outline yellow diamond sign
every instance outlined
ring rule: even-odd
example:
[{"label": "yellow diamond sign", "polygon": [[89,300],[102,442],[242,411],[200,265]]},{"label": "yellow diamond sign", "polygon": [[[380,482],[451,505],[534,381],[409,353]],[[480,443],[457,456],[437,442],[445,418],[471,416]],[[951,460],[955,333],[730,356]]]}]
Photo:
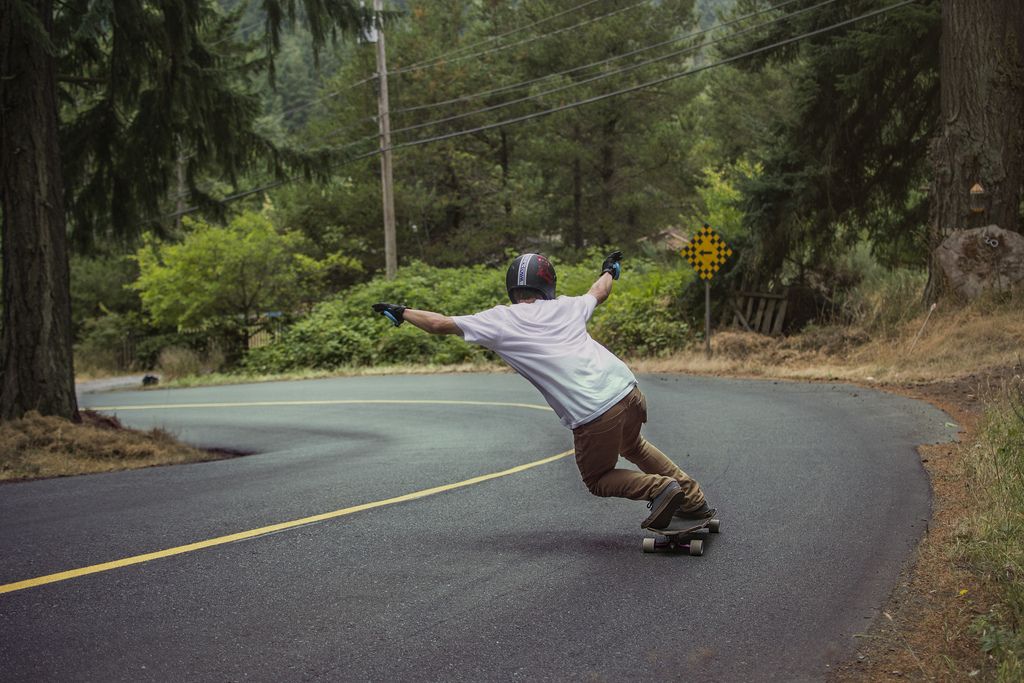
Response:
[{"label": "yellow diamond sign", "polygon": [[693,267],[701,278],[705,280],[710,280],[733,252],[726,244],[718,234],[705,224],[692,238],[690,244],[683,248],[681,254]]}]

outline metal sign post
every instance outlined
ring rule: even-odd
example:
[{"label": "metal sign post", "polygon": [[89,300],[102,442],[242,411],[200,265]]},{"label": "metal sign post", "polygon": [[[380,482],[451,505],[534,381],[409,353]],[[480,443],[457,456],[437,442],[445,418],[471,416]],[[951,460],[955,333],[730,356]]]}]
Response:
[{"label": "metal sign post", "polygon": [[705,223],[700,231],[695,234],[688,245],[681,250],[681,255],[687,260],[705,282],[705,344],[706,356],[710,359],[712,355],[711,340],[710,281],[733,252],[719,235],[712,230],[709,225]]},{"label": "metal sign post", "polygon": [[705,338],[706,342],[705,346],[706,356],[709,360],[712,356],[711,339],[711,323],[710,300],[710,280],[705,280],[705,305],[706,309],[705,316]]}]

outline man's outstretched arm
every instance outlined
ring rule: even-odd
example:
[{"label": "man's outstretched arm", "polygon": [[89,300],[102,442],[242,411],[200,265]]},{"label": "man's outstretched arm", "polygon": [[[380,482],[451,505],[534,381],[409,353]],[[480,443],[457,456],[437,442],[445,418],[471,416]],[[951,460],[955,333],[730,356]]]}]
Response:
[{"label": "man's outstretched arm", "polygon": [[602,273],[592,286],[588,293],[595,297],[599,305],[605,301],[611,293],[613,286],[613,281],[618,279],[621,272],[621,267],[620,262],[622,258],[622,251],[616,251],[609,255],[602,264]]},{"label": "man's outstretched arm", "polygon": [[454,321],[453,318],[434,312],[412,309],[406,309],[405,314],[405,319],[415,326],[431,334],[452,335],[463,336],[463,332]]},{"label": "man's outstretched arm", "polygon": [[406,321],[418,328],[432,334],[450,334],[463,336],[463,332],[450,317],[429,311],[413,309],[398,305],[385,303],[373,304],[373,310],[385,316],[396,326]]}]

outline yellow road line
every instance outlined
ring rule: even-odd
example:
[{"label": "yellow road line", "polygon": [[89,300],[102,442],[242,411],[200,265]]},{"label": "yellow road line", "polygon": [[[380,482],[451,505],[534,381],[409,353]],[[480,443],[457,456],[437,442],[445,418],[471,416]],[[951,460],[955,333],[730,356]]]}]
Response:
[{"label": "yellow road line", "polygon": [[357,399],[355,400],[316,400],[204,403],[192,403],[115,406],[88,407],[89,410],[102,411],[124,411],[166,409],[223,408],[281,406],[344,405],[379,404],[414,405],[458,405],[500,407],[510,407],[548,411],[553,410],[547,405],[507,402],[466,401],[452,400],[373,400]]},{"label": "yellow road line", "polygon": [[396,497],[354,506],[299,519],[258,528],[158,551],[2,585],[0,585],[0,594],[12,592],[110,570],[221,545],[348,515],[376,508],[414,500],[519,473],[561,459],[575,451],[568,450],[552,456],[504,470],[453,483],[422,490]]}]

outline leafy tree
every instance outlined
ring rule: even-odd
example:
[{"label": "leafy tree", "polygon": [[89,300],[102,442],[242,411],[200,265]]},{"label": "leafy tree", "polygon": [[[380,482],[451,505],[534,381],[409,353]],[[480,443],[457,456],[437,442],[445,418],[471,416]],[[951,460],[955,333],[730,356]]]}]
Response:
[{"label": "leafy tree", "polygon": [[360,268],[348,271],[351,279],[331,281],[335,289],[341,289],[365,278],[367,274],[384,267],[383,242],[380,235],[380,183],[361,182],[339,175],[324,182],[298,182],[279,188],[273,192],[272,210],[268,213],[279,230],[293,230],[303,233],[313,246],[313,254],[318,258],[325,258],[328,254],[341,252],[358,262]]},{"label": "leafy tree", "polygon": [[742,194],[736,185],[740,182],[749,182],[762,172],[761,166],[742,159],[732,164],[727,165],[721,170],[711,167],[704,168],[702,184],[696,189],[701,201],[697,214],[685,218],[686,224],[695,230],[704,222],[709,223],[729,244],[733,243],[744,234],[743,225],[745,214],[740,205]]},{"label": "leafy tree", "polygon": [[[0,419],[17,418],[29,410],[68,417],[77,416],[73,374],[66,215],[72,214],[74,234],[83,239],[107,228],[131,234],[167,194],[183,149],[188,153],[187,178],[191,185],[200,169],[213,168],[230,178],[260,160],[279,173],[301,161],[253,132],[258,111],[255,96],[245,93],[244,80],[269,64],[280,46],[280,28],[286,19],[295,19],[301,5],[314,45],[323,45],[336,30],[354,31],[364,24],[368,15],[352,0],[265,0],[265,60],[248,61],[248,50],[232,39],[238,14],[221,15],[212,0],[120,0],[106,3],[67,0],[56,13],[54,0],[0,0],[0,207],[2,211],[3,278],[2,373],[0,380]],[[71,116],[60,130],[61,101],[69,102],[63,113]]]},{"label": "leafy tree", "polygon": [[722,66],[703,73],[704,88],[699,98],[688,110],[689,115],[696,119],[695,126],[701,133],[694,155],[706,165],[722,169],[741,160],[754,163],[767,158],[778,143],[777,135],[780,128],[787,129],[795,126],[799,105],[793,85],[801,69],[800,65],[768,63],[755,72],[732,66]]},{"label": "leafy tree", "polygon": [[143,306],[157,323],[185,328],[223,327],[248,329],[263,314],[274,311],[291,312],[324,296],[323,283],[331,270],[358,267],[355,262],[341,254],[334,254],[321,262],[302,252],[308,248],[306,239],[297,232],[278,233],[267,216],[249,211],[236,217],[224,228],[201,220],[186,219],[187,236],[178,244],[160,244],[150,239],[136,254],[141,274],[132,287],[139,292]]},{"label": "leafy tree", "polygon": [[736,0],[697,0],[695,9],[701,28],[706,28],[712,25],[723,15],[727,14],[736,5]]},{"label": "leafy tree", "polygon": [[275,85],[265,82],[258,88],[261,100],[262,115],[259,120],[258,131],[273,140],[278,146],[291,147],[290,137],[300,132],[308,122],[311,116],[321,106],[317,91],[323,75],[336,72],[347,55],[349,45],[339,45],[317,57],[308,31],[300,24],[281,37],[281,49],[275,59]]}]

